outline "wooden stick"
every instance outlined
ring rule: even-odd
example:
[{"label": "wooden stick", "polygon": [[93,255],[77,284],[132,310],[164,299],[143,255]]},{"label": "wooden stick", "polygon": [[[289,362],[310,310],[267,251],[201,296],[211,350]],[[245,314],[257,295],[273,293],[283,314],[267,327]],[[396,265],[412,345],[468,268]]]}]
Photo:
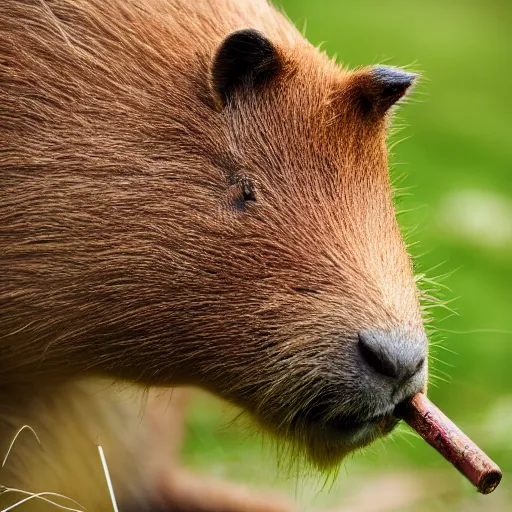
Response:
[{"label": "wooden stick", "polygon": [[501,480],[502,473],[499,467],[476,445],[422,393],[418,393],[409,401],[401,405],[396,413],[425,440],[440,453],[476,486],[479,492],[483,494],[489,494],[497,487]]}]

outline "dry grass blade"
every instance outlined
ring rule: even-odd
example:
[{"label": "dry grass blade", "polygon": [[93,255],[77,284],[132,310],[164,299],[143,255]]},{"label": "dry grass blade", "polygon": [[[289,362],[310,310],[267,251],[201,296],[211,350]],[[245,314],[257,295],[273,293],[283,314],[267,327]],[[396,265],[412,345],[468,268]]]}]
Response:
[{"label": "dry grass blade", "polygon": [[114,512],[119,512],[111,480],[107,464],[102,446],[98,444],[98,449],[100,456],[105,476]]},{"label": "dry grass blade", "polygon": [[23,425],[17,432],[14,437],[11,443],[3,460],[1,467],[3,468],[5,465],[12,449],[18,437],[23,430],[27,429],[33,433],[39,444],[41,444],[40,440],[37,434],[34,430],[33,428],[28,425]]},{"label": "dry grass blade", "polygon": [[[8,512],[31,500],[36,499],[46,502],[62,510],[73,512],[84,512],[86,509],[76,501],[62,494],[47,491],[47,492],[34,493],[20,489],[7,487],[0,484],[0,496],[9,493],[17,493],[25,495],[26,497],[2,510],[0,512]],[[28,429],[35,437],[39,444],[42,444],[37,434],[33,428],[28,425],[23,425],[16,433],[9,447],[0,467],[3,468],[6,463],[14,445],[22,431]],[[81,508],[76,508],[68,507],[50,499],[46,496],[58,497],[69,501]]]},{"label": "dry grass blade", "polygon": [[50,499],[46,498],[46,496],[52,496],[62,498],[70,501],[81,507],[81,505],[74,500],[68,497],[58,493],[49,492],[33,493],[26,491],[18,489],[10,488],[4,488],[3,493],[14,492],[24,494],[28,496],[13,504],[6,508],[1,510],[0,512],[6,512],[10,511],[27,502],[33,499],[39,499],[46,502],[51,504],[59,509],[68,511],[73,512],[84,512],[85,508],[78,509],[65,506],[54,501]]}]

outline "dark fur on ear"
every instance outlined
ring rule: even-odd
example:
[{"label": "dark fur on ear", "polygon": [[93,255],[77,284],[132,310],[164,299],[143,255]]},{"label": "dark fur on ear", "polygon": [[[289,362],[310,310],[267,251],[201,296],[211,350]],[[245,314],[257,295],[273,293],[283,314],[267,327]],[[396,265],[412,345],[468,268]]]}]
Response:
[{"label": "dark fur on ear", "polygon": [[375,81],[376,89],[376,106],[381,112],[386,111],[400,99],[405,95],[419,74],[408,72],[402,69],[386,66],[375,66],[371,73]]},{"label": "dark fur on ear", "polygon": [[363,70],[352,77],[350,88],[359,111],[365,116],[370,118],[381,117],[408,92],[418,75],[401,69],[388,66],[377,66]]},{"label": "dark fur on ear", "polygon": [[278,54],[273,44],[261,33],[254,29],[243,29],[232,33],[226,37],[218,49],[212,64],[211,73],[212,87],[214,94],[223,106],[227,104],[231,96],[236,89],[243,85],[254,87],[260,86],[274,75],[280,69],[280,62]]}]

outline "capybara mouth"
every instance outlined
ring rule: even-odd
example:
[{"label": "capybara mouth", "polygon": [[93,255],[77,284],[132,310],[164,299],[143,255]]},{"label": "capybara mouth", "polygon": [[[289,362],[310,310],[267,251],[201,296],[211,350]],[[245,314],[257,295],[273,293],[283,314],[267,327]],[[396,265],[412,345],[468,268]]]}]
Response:
[{"label": "capybara mouth", "polygon": [[390,432],[395,427],[399,420],[394,413],[396,406],[391,406],[382,411],[372,414],[342,413],[333,415],[328,405],[320,404],[312,407],[305,411],[301,412],[296,415],[295,421],[307,427],[308,426],[315,429],[321,429],[342,435],[360,431],[370,427],[376,429],[384,435]]},{"label": "capybara mouth", "polygon": [[366,431],[376,434],[380,436],[388,434],[392,431],[399,421],[393,414],[387,414],[385,415],[379,415],[363,421],[357,421],[349,422],[343,421],[341,422],[335,419],[331,420],[326,423],[326,427],[332,430],[340,433],[351,434],[357,436],[362,434]]},{"label": "capybara mouth", "polygon": [[340,436],[356,448],[364,446],[368,444],[377,438],[387,435],[393,430],[400,420],[391,413],[374,416],[364,420],[361,420],[354,416],[342,416],[329,419],[321,423],[313,424],[314,429],[323,429],[327,434]]},{"label": "capybara mouth", "polygon": [[400,420],[393,412],[393,406],[386,411],[363,419],[361,415],[351,414],[342,414],[335,416],[328,416],[327,412],[324,407],[317,406],[299,415],[296,421],[296,429],[305,433],[306,449],[310,458],[315,465],[322,469],[327,469],[336,465],[347,455],[370,444],[377,439],[386,436],[396,427]]}]

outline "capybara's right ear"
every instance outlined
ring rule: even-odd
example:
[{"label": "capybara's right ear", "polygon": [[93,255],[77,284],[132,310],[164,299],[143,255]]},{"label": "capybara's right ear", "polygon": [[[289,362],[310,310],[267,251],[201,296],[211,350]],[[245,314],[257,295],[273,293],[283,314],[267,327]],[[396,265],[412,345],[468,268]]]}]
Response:
[{"label": "capybara's right ear", "polygon": [[277,50],[268,38],[255,29],[242,29],[228,35],[221,44],[213,60],[211,68],[211,86],[215,101],[224,107],[238,89],[260,87],[271,79],[278,71],[280,67],[280,59]]}]

